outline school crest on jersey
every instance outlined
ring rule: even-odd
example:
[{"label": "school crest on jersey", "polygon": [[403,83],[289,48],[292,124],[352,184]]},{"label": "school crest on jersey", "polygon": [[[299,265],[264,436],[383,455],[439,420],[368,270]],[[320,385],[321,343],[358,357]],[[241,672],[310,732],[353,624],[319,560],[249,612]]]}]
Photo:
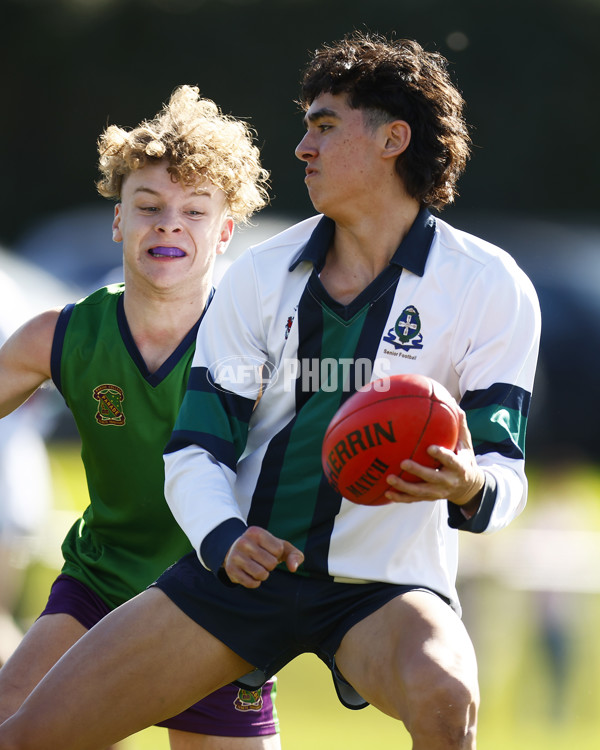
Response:
[{"label": "school crest on jersey", "polygon": [[263,706],[262,688],[252,691],[244,689],[239,689],[236,697],[234,701],[234,706],[237,711],[261,711]]},{"label": "school crest on jersey", "polygon": [[102,384],[93,389],[93,397],[98,403],[95,418],[98,423],[103,426],[107,426],[111,425],[120,426],[124,425],[126,420],[122,404],[124,400],[124,391],[119,387],[112,384]]},{"label": "school crest on jersey", "polygon": [[421,321],[419,313],[415,306],[410,305],[405,307],[401,314],[397,319],[394,325],[383,338],[383,341],[392,345],[396,349],[407,351],[411,349],[423,349],[423,336],[421,333]]}]

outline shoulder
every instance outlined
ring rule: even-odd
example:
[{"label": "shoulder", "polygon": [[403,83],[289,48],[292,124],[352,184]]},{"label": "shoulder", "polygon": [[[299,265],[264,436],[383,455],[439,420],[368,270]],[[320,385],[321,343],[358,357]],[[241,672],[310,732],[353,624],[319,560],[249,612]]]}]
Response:
[{"label": "shoulder", "polygon": [[434,262],[442,264],[450,259],[459,274],[475,277],[480,275],[492,277],[497,284],[504,283],[519,287],[530,296],[536,296],[531,282],[525,273],[518,265],[514,258],[505,250],[479,237],[454,227],[438,218],[436,222],[436,230],[435,241],[432,249]]},{"label": "shoulder", "polygon": [[55,332],[57,322],[61,312],[60,308],[54,308],[38,314],[25,323],[13,334],[9,340],[18,344],[26,348],[31,347],[50,346]]},{"label": "shoulder", "polygon": [[296,224],[260,243],[249,247],[232,263],[219,283],[215,297],[216,301],[222,298],[225,288],[237,298],[249,299],[254,296],[263,302],[268,298],[272,298],[273,293],[277,288],[284,295],[289,284],[295,284],[306,275],[306,268],[299,268],[290,273],[290,267],[308,241],[322,217],[317,215]]},{"label": "shoulder", "polygon": [[532,341],[539,338],[541,326],[541,313],[537,293],[531,281],[512,256],[501,248],[478,237],[452,227],[444,222],[438,221],[436,236],[428,262],[431,262],[431,278],[455,295],[457,330],[473,332],[474,320],[481,331],[498,330],[498,326],[507,331],[515,326],[528,331]]},{"label": "shoulder", "polygon": [[63,335],[68,330],[70,334],[75,329],[82,329],[87,331],[91,328],[95,329],[103,324],[103,321],[108,321],[111,325],[115,323],[117,318],[116,310],[118,301],[122,296],[124,289],[124,284],[120,283],[103,287],[80,299],[74,303],[65,306],[61,312],[57,328]]},{"label": "shoulder", "polygon": [[258,273],[287,270],[291,264],[308,241],[323,216],[316,215],[291,226],[258,244],[251,246],[232,264],[231,268],[237,268],[239,274],[246,272],[250,266],[254,266]]},{"label": "shoulder", "polygon": [[[50,362],[52,346],[60,310],[58,308],[45,311],[35,316],[23,324],[9,337],[0,350],[0,369],[5,368],[23,373],[27,377],[32,374],[41,374],[46,378],[50,377]],[[41,383],[35,383],[36,387]]]},{"label": "shoulder", "polygon": [[506,259],[510,258],[509,254],[497,246],[477,236],[457,228],[438,218],[436,218],[436,240],[444,251],[459,253],[477,263],[485,264],[497,258]]},{"label": "shoulder", "polygon": [[102,305],[116,304],[117,300],[122,296],[125,287],[123,283],[115,283],[98,289],[85,297],[78,300],[75,304],[75,308],[84,307],[92,307]]},{"label": "shoulder", "polygon": [[282,251],[286,249],[292,252],[300,248],[306,243],[321,220],[322,215],[315,215],[297,223],[274,235],[270,238],[258,244],[251,247],[250,250],[254,255],[259,255],[275,249]]}]

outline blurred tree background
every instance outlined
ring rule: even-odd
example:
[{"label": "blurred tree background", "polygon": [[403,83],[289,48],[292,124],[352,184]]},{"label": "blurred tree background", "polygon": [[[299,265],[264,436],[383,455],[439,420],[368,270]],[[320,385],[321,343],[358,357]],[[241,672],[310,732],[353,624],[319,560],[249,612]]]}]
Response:
[{"label": "blurred tree background", "polygon": [[177,84],[195,84],[227,112],[247,119],[258,132],[264,164],[272,172],[273,204],[267,211],[305,217],[312,210],[304,191],[302,167],[292,153],[304,130],[296,105],[299,76],[310,50],[357,28],[415,38],[427,48],[444,54],[467,101],[467,117],[473,128],[474,153],[460,187],[459,207],[567,217],[592,214],[596,207],[596,175],[600,168],[596,136],[600,105],[598,96],[600,0],[264,0],[4,0],[0,60],[3,111],[0,123],[2,163],[0,243],[13,247],[29,228],[55,211],[97,201],[94,185],[97,135],[107,124],[132,125],[156,112]]}]

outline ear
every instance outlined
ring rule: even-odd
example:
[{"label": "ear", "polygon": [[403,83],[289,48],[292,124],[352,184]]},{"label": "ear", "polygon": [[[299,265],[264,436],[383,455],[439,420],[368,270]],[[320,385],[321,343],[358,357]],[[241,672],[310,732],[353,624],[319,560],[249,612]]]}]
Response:
[{"label": "ear", "polygon": [[219,241],[217,245],[216,252],[217,255],[224,254],[232,238],[234,231],[234,220],[230,217],[226,217],[221,228]]},{"label": "ear", "polygon": [[389,123],[385,126],[385,142],[383,154],[384,158],[395,158],[406,150],[411,140],[411,129],[409,124],[403,120],[396,120]]},{"label": "ear", "polygon": [[121,220],[121,204],[119,203],[115,205],[114,212],[114,216],[112,226],[112,240],[115,242],[122,242],[123,238],[122,233],[120,228]]}]

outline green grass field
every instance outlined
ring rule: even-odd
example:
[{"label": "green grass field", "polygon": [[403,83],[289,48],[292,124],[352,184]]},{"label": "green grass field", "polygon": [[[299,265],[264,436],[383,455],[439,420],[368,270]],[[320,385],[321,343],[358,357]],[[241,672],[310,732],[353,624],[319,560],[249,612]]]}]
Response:
[{"label": "green grass field", "polygon": [[[565,474],[540,477],[533,469],[530,502],[524,514],[507,530],[491,537],[467,538],[463,545],[465,571],[459,581],[465,621],[473,638],[479,659],[482,697],[478,747],[482,750],[596,750],[600,733],[600,639],[596,638],[600,622],[600,541],[600,494],[600,469],[580,467]],[[348,711],[338,703],[329,672],[315,656],[306,654],[288,665],[279,675],[278,704],[284,750],[362,750],[366,747],[407,750],[412,746],[403,726],[374,710]],[[46,537],[38,550],[36,562],[30,566],[19,612],[25,624],[38,614],[60,561],[60,543],[65,532],[85,501],[84,478],[77,450],[70,445],[55,445],[50,452],[56,489],[56,506]],[[567,658],[552,662],[540,626],[549,612],[566,631]],[[151,728],[121,743],[123,750],[167,750],[166,730]],[[550,532],[539,537],[529,534],[532,525]]]}]

